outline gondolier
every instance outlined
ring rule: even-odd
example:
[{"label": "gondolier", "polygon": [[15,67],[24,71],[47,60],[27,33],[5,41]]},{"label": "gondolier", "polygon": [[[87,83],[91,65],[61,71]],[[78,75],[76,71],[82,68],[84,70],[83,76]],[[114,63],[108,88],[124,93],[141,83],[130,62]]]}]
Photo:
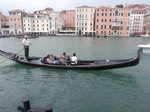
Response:
[{"label": "gondolier", "polygon": [[29,59],[29,50],[30,42],[27,37],[26,35],[22,41],[22,43],[24,47],[25,56],[28,61]]}]

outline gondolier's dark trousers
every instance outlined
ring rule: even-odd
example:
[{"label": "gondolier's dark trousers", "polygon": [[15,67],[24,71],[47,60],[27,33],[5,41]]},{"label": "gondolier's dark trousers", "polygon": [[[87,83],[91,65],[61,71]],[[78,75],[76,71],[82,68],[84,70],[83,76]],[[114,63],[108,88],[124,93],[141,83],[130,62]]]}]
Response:
[{"label": "gondolier's dark trousers", "polygon": [[26,59],[29,59],[29,46],[24,46],[25,55]]}]

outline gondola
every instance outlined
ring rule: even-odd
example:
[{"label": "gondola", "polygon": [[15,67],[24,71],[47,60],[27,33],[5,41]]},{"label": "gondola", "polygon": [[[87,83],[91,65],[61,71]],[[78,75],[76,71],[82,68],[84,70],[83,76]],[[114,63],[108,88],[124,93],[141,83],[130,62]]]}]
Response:
[{"label": "gondola", "polygon": [[9,59],[18,63],[25,65],[33,66],[38,67],[56,68],[65,69],[75,69],[92,70],[104,70],[118,68],[133,66],[135,66],[135,65],[139,64],[140,58],[140,56],[142,52],[143,48],[139,48],[137,52],[137,56],[133,58],[126,59],[114,60],[104,59],[106,60],[78,60],[78,64],[70,64],[72,63],[64,64],[45,64],[41,61],[42,59],[42,57],[30,57],[30,59],[31,60],[27,61],[24,56],[14,53],[6,52],[2,50],[0,50],[0,55]]}]

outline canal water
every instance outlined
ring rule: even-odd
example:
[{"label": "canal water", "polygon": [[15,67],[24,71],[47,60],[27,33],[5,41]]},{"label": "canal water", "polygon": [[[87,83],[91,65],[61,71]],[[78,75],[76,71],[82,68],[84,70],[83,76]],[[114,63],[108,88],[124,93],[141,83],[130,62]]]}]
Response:
[{"label": "canal water", "polygon": [[[28,97],[31,101],[32,106],[45,106],[49,105],[54,108],[54,112],[150,112],[150,54],[144,54],[141,59],[139,65],[132,67],[118,69],[106,70],[95,70],[91,71],[75,70],[68,70],[52,69],[31,67],[23,65],[18,64],[6,59],[0,57],[0,112],[17,112],[17,106],[21,105],[21,101],[25,98]],[[71,55],[74,51],[80,59],[120,59],[134,57],[137,55],[137,44],[146,44],[150,43],[150,38],[99,38],[57,37],[41,37],[36,39],[32,39],[31,42],[30,55],[35,56],[44,56],[50,53],[56,54],[60,54],[65,51]],[[4,38],[0,40],[0,49],[10,52],[25,54],[22,52],[18,52],[22,49],[21,40],[14,38]]]}]

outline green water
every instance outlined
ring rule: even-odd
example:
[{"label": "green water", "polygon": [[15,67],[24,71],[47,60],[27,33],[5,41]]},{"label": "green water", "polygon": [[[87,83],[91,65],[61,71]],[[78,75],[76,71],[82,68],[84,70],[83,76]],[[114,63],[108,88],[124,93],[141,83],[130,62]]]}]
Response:
[{"label": "green water", "polygon": [[[64,70],[54,69],[40,68],[30,67],[14,63],[14,62],[7,60],[6,59],[4,63],[0,63],[0,112],[17,112],[17,106],[21,104],[22,99],[26,97],[30,98],[32,106],[44,106],[51,105],[55,112],[150,112],[150,54],[144,54],[141,60],[139,65],[133,67],[117,69],[101,71],[95,70],[96,71]],[[75,51],[79,59],[120,59],[124,58],[135,57],[138,48],[137,47],[138,44],[145,44],[150,43],[150,38],[114,38],[110,39],[98,38],[89,38],[55,37],[43,37],[31,40],[32,45],[30,54],[38,56],[44,56],[49,53],[59,54],[65,51],[71,54]],[[21,41],[15,38],[7,38],[5,39],[0,39],[0,49],[17,53],[22,48]],[[4,59],[0,56],[0,62]]]}]

